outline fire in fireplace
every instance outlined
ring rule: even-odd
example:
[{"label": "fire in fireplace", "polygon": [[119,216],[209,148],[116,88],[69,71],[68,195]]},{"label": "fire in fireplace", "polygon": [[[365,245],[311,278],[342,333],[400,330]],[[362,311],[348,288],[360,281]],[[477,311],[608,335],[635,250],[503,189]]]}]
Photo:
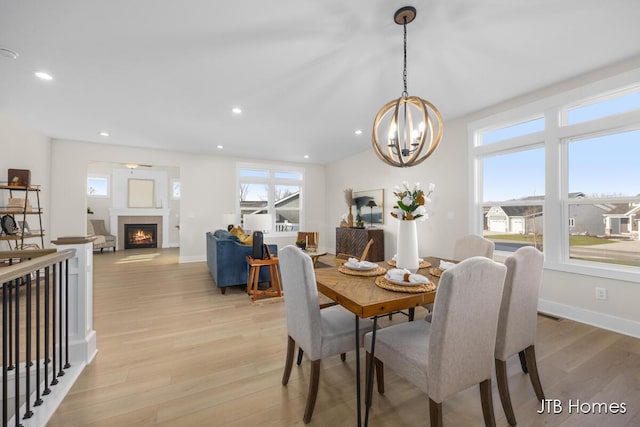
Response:
[{"label": "fire in fireplace", "polygon": [[157,224],[125,224],[125,249],[144,248],[157,248]]}]

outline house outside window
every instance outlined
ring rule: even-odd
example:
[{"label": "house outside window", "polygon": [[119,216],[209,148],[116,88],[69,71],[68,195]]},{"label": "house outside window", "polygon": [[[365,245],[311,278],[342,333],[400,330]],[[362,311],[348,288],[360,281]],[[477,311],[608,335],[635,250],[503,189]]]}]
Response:
[{"label": "house outside window", "polygon": [[634,255],[640,252],[640,171],[637,165],[640,154],[640,69],[505,111],[469,124],[470,162],[473,188],[471,205],[474,231],[495,241],[497,257],[504,256],[524,245],[534,245],[544,251],[547,268],[626,280],[640,281],[638,274],[640,263]]},{"label": "house outside window", "polygon": [[296,232],[303,227],[304,217],[303,213],[304,169],[272,165],[248,164],[238,164],[237,172],[238,188],[238,205],[237,209],[243,219],[245,215],[269,213],[274,219],[273,232],[278,233]]}]

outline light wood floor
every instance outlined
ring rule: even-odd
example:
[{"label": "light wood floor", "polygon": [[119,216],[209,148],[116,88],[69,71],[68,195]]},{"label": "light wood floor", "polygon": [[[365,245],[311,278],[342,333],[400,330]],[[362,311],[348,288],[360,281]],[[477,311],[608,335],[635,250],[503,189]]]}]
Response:
[{"label": "light wood floor", "polygon": [[[241,287],[231,288],[222,296],[214,286],[205,263],[177,264],[178,250],[137,250],[95,255],[95,275],[94,325],[97,332],[99,352],[92,364],[87,367],[48,425],[52,427],[97,426],[276,426],[301,425],[309,374],[309,362],[294,368],[288,387],[281,386],[286,344],[285,312],[282,302],[251,303]],[[561,399],[565,406],[569,401],[626,403],[627,413],[620,415],[569,415],[567,407],[560,415],[537,415],[539,406],[527,376],[521,373],[517,357],[509,362],[511,394],[519,426],[640,426],[640,340],[569,321],[539,317],[537,352],[542,382],[547,398]],[[323,361],[318,398],[311,426],[355,426],[355,363],[352,351],[344,363],[337,357]],[[385,396],[374,393],[371,426],[407,426],[428,425],[428,403],[424,394],[387,369]],[[447,400],[443,406],[445,426],[478,426],[483,424],[478,388],[473,387]],[[494,383],[494,405],[498,426],[507,426]],[[407,321],[401,316],[394,316],[394,322]]]}]

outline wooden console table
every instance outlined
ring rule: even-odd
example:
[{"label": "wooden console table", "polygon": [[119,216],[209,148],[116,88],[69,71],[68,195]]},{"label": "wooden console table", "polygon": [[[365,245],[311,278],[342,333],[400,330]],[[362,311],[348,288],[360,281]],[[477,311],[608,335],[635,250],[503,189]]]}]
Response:
[{"label": "wooden console table", "polygon": [[336,254],[342,253],[349,254],[356,256],[360,256],[370,239],[375,239],[368,253],[367,260],[377,262],[385,260],[384,247],[384,230],[380,229],[352,228],[344,227],[338,227],[336,230]]}]

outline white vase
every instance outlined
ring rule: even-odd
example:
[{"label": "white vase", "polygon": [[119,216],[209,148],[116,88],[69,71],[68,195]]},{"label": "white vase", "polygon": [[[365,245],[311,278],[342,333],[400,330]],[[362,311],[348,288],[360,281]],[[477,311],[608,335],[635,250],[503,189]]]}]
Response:
[{"label": "white vase", "polygon": [[417,235],[416,220],[399,220],[398,223],[397,246],[396,263],[397,268],[404,268],[414,273],[418,270],[419,266],[418,244]]}]

